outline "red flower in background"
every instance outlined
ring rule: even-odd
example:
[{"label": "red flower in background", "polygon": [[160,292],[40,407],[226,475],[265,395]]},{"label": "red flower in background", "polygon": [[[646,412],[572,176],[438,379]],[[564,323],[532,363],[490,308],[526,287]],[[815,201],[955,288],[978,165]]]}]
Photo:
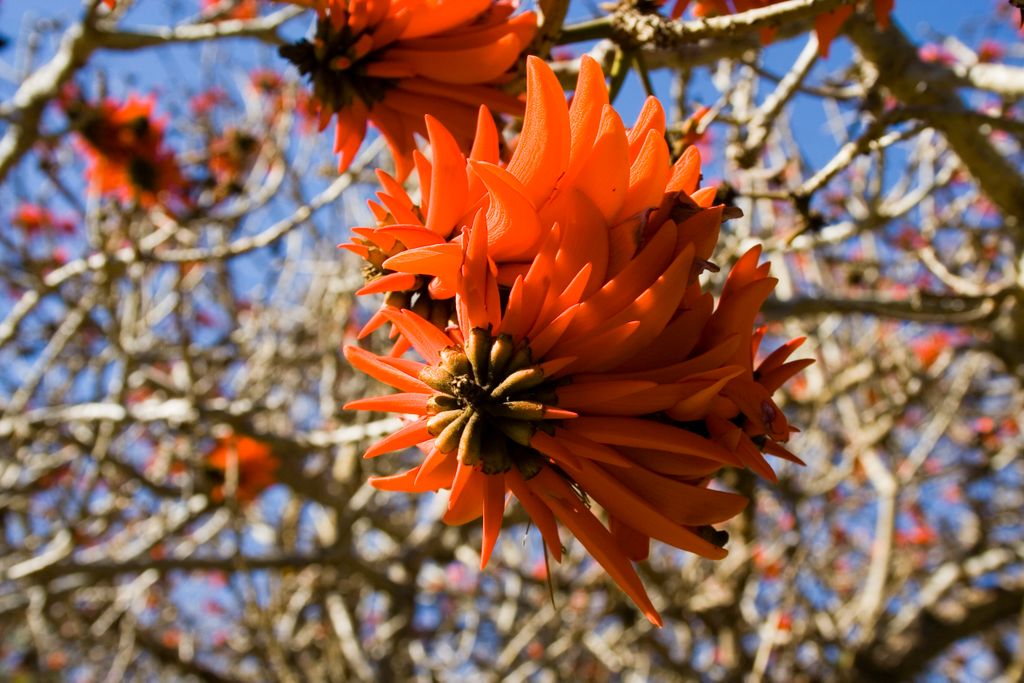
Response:
[{"label": "red flower in background", "polygon": [[456,137],[464,149],[469,149],[473,139],[477,108],[483,103],[496,112],[519,114],[523,107],[519,99],[499,89],[536,32],[536,18],[532,11],[513,16],[513,2],[486,0],[289,0],[294,4],[316,9],[318,15],[313,38],[282,47],[279,52],[309,79],[318,108],[321,130],[337,115],[334,149],[340,155],[339,170],[346,169],[358,151],[370,122],[384,135],[393,154],[400,181],[413,169],[414,133],[425,135],[424,114],[437,117]]},{"label": "red flower in background", "polygon": [[229,96],[222,88],[214,87],[203,91],[190,98],[189,103],[189,108],[192,114],[197,117],[210,115],[217,108],[229,102]]},{"label": "red flower in background", "polygon": [[215,193],[218,199],[230,194],[236,194],[242,191],[246,175],[251,168],[260,150],[260,142],[256,137],[241,129],[230,128],[210,141],[208,167],[214,186]]},{"label": "red flower in background", "polygon": [[203,13],[208,13],[214,11],[219,11],[223,8],[231,6],[230,10],[226,12],[222,18],[243,20],[255,18],[259,16],[259,3],[255,0],[238,0],[232,4],[230,0],[202,0],[202,9]]},{"label": "red flower in background", "polygon": [[63,98],[63,106],[78,132],[81,148],[88,161],[87,175],[90,193],[113,196],[123,201],[137,200],[142,206],[148,207],[177,195],[183,188],[183,179],[172,151],[164,145],[164,123],[153,115],[154,99],[131,96],[124,102],[109,100],[96,104],[87,103],[74,93]]},{"label": "red flower in background", "polygon": [[[369,480],[378,489],[413,492],[451,489],[445,523],[460,524],[483,517],[482,566],[486,565],[498,536],[509,492],[520,501],[557,561],[561,556],[558,522],[571,531],[654,623],[661,622],[630,562],[646,558],[651,537],[712,559],[724,558],[727,534],[712,527],[737,515],[748,502],[741,496],[707,488],[712,477],[723,467],[748,468],[768,479],[776,478],[762,452],[800,462],[781,445],[792,431],[770,394],[810,361],[784,362],[802,339],[784,345],[753,368],[761,333],[753,334],[753,319],[775,284],[753,248],[734,266],[717,304],[699,280],[717,240],[723,207],[708,207],[715,192],[696,191],[700,161],[695,149],[672,166],[664,136],[664,115],[651,99],[629,133],[609,104],[604,77],[596,63],[585,58],[571,109],[551,69],[541,59],[529,58],[527,112],[520,141],[506,169],[482,158],[465,159],[441,124],[428,122],[434,163],[424,188],[426,225],[400,224],[363,232],[372,240],[380,235],[409,246],[384,262],[411,275],[432,277],[439,289],[454,289],[453,324],[426,320],[414,311],[385,306],[378,317],[392,323],[426,362],[379,356],[349,345],[344,352],[352,365],[404,393],[351,401],[347,409],[394,411],[412,416],[411,423],[368,449],[366,458],[418,445],[425,455],[421,464],[405,473]],[[402,222],[416,215],[389,186],[385,206],[405,210],[394,218]],[[492,131],[484,125],[473,149],[493,150]],[[607,526],[593,513],[592,502],[607,512]]]},{"label": "red flower in background", "polygon": [[977,53],[979,62],[988,63],[997,62],[1004,58],[1006,51],[1006,47],[1002,44],[994,40],[988,39],[984,39],[979,46]]},{"label": "red flower in background", "polygon": [[936,43],[928,43],[921,46],[918,50],[919,59],[927,63],[935,63],[947,66],[951,66],[956,64],[957,60],[956,56],[944,46]]},{"label": "red flower in background", "polygon": [[11,217],[11,224],[24,232],[27,236],[31,236],[45,233],[70,235],[74,233],[77,225],[74,219],[66,217],[58,217],[47,208],[34,204],[22,203]]},{"label": "red flower in background", "polygon": [[237,476],[234,493],[234,497],[241,502],[250,502],[267,488],[276,483],[276,472],[281,464],[268,444],[246,436],[231,435],[218,440],[215,446],[206,456],[206,474],[214,483],[210,497],[215,501],[224,501],[227,490],[227,485],[232,476]]}]

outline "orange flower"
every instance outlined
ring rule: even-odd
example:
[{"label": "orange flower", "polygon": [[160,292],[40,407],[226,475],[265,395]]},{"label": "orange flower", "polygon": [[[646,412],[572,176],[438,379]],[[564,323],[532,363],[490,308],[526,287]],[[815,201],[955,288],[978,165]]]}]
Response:
[{"label": "orange flower", "polygon": [[[498,166],[500,137],[485,107],[479,111],[477,135],[468,160],[444,125],[428,116],[426,122],[433,162],[415,153],[421,198],[418,207],[395,179],[378,170],[384,190],[370,206],[379,223],[377,228],[354,228],[357,237],[343,247],[367,259],[367,283],[360,294],[388,292],[388,302],[397,307],[410,307],[444,327],[449,318],[461,256],[461,236],[480,206],[486,207],[492,225],[490,250],[502,285],[511,286],[516,276],[524,273],[552,224],[569,225],[578,211],[589,212],[611,232],[605,237],[615,247],[594,266],[601,269],[590,281],[620,267],[628,250],[638,246],[647,212],[660,204],[666,192],[696,212],[712,203],[714,188],[696,190],[700,175],[700,153],[690,147],[673,166],[664,139],[665,115],[657,100],[649,97],[629,133],[609,103],[603,74],[595,61],[584,55],[573,105],[568,108],[562,89],[540,59],[528,58],[527,113],[520,141],[506,168]],[[706,260],[717,237],[718,213],[706,220]],[[379,313],[361,330],[364,337],[386,321]],[[400,342],[396,354],[407,348]]]},{"label": "orange flower", "polygon": [[237,480],[234,497],[240,502],[249,502],[253,500],[268,487],[276,483],[276,472],[280,464],[269,445],[255,439],[245,436],[233,435],[219,439],[206,458],[206,474],[214,483],[211,493],[211,499],[219,502],[225,499],[225,486],[233,471],[237,472]]},{"label": "orange flower", "polygon": [[[257,0],[238,0],[230,10],[226,12],[223,18],[244,20],[259,17],[259,8]],[[226,8],[228,3],[224,0],[203,0],[201,5],[203,13],[215,10],[219,10],[223,7]]]},{"label": "orange flower", "polygon": [[144,206],[151,206],[170,195],[181,192],[183,181],[173,153],[163,145],[163,122],[153,116],[153,97],[141,99],[131,95],[123,104],[110,100],[94,105],[75,99],[65,102],[66,111],[78,129],[83,151],[88,159],[89,191],[94,194],[115,196],[123,201],[136,200]]},{"label": "orange flower", "polygon": [[[819,52],[822,57],[828,57],[831,43],[839,34],[843,25],[854,12],[854,5],[848,4],[818,15],[815,19],[815,29],[819,42]],[[700,17],[729,14],[751,10],[775,4],[783,0],[733,0],[729,3],[725,0],[696,0],[694,15]],[[874,12],[879,26],[884,29],[888,27],[895,0],[872,0]],[[670,14],[674,18],[679,18],[689,5],[691,0],[677,0]],[[772,41],[776,32],[776,28],[765,28],[760,31],[761,42],[766,44]]]},{"label": "orange flower", "polygon": [[[507,168],[475,159],[446,171],[444,190],[432,183],[422,191],[430,202],[426,226],[392,226],[377,229],[407,244],[431,234],[435,243],[400,251],[385,262],[454,287],[454,324],[443,329],[412,311],[385,306],[379,316],[392,323],[426,362],[379,356],[350,345],[344,352],[351,364],[403,393],[352,401],[347,409],[395,411],[415,417],[408,425],[369,448],[365,458],[418,445],[426,454],[422,464],[403,474],[370,479],[377,489],[416,492],[451,488],[445,523],[461,524],[483,516],[482,566],[486,565],[499,533],[508,493],[520,500],[556,561],[562,556],[557,521],[570,530],[655,624],[661,622],[630,562],[646,558],[651,538],[712,559],[722,559],[727,533],[712,528],[738,514],[748,502],[741,496],[706,488],[721,467],[747,468],[775,480],[762,451],[800,462],[782,446],[791,429],[770,394],[807,362],[784,362],[799,340],[768,356],[754,372],[753,358],[761,337],[752,335],[754,317],[776,283],[758,263],[759,249],[750,250],[731,271],[717,306],[698,280],[717,239],[723,206],[707,208],[714,191],[695,192],[700,170],[696,149],[672,166],[663,133],[664,117],[652,99],[629,133],[608,104],[604,77],[596,63],[585,59],[571,109],[553,73],[541,59],[529,59],[527,109],[521,140]],[[434,166],[456,160],[442,126],[430,123]],[[608,527],[591,511],[591,500],[607,512]],[[457,239],[443,241],[450,224],[461,226]],[[464,202],[475,182],[482,200]]]},{"label": "orange flower", "polygon": [[208,167],[211,176],[215,196],[220,199],[228,195],[239,194],[243,190],[244,176],[254,163],[260,147],[259,141],[246,131],[234,128],[230,128],[221,135],[210,141]]},{"label": "orange flower", "polygon": [[514,3],[503,0],[289,0],[295,4],[317,9],[318,17],[313,38],[280,48],[280,54],[294,64],[309,79],[320,110],[321,130],[337,115],[335,151],[340,154],[339,170],[347,168],[362,143],[369,121],[384,135],[393,154],[399,179],[404,179],[413,166],[414,133],[426,134],[422,118],[429,113],[441,120],[467,150],[472,142],[477,107],[484,103],[495,111],[517,114],[523,110],[521,100],[498,89],[536,32],[536,16],[530,11],[512,17]]}]

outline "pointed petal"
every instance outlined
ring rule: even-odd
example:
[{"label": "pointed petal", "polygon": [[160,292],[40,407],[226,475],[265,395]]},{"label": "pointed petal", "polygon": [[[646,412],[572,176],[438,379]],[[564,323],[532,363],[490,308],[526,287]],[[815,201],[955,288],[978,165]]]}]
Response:
[{"label": "pointed petal", "polygon": [[757,373],[763,373],[770,372],[781,366],[792,353],[806,341],[806,337],[797,337],[787,342],[768,355],[757,367]]},{"label": "pointed petal", "polygon": [[418,353],[430,364],[434,364],[440,361],[440,350],[453,345],[452,340],[443,332],[411,311],[392,309],[385,309],[385,314],[388,318],[412,344]]},{"label": "pointed petal", "polygon": [[839,34],[844,23],[851,17],[855,9],[850,5],[844,5],[833,10],[819,14],[815,19],[815,29],[819,43],[819,55],[824,58],[829,57],[831,43]]},{"label": "pointed petal", "polygon": [[505,475],[506,482],[509,487],[540,532],[543,540],[549,551],[557,562],[561,562],[562,554],[562,547],[555,518],[549,507],[536,495],[529,488],[517,469],[513,467]]},{"label": "pointed petal", "polygon": [[450,235],[455,229],[457,220],[465,213],[467,196],[466,161],[455,139],[435,117],[427,115],[425,119],[431,149],[433,154],[432,161],[430,198],[426,226],[428,230],[443,237]]},{"label": "pointed petal", "polygon": [[480,570],[485,569],[488,563],[494,547],[500,533],[505,504],[505,478],[503,474],[495,474],[493,475],[484,475],[483,512],[483,537],[481,551]]},{"label": "pointed petal", "polygon": [[707,541],[688,529],[665,516],[660,510],[656,509],[645,499],[611,475],[602,467],[585,459],[580,470],[573,475],[581,487],[607,510],[630,526],[645,534],[681,549],[712,559],[722,559],[728,554],[726,550]]},{"label": "pointed petal", "polygon": [[384,263],[385,268],[402,272],[426,275],[454,277],[462,263],[462,249],[460,245],[452,242],[405,250],[387,259]]},{"label": "pointed petal", "polygon": [[568,167],[562,182],[563,186],[570,186],[589,155],[600,126],[602,109],[609,104],[607,87],[604,75],[598,63],[588,55],[581,57],[579,73],[576,87],[569,110],[570,136],[570,154]]},{"label": "pointed petal", "polygon": [[378,293],[409,290],[415,288],[417,284],[417,276],[412,274],[395,272],[377,278],[371,281],[358,290],[356,294],[360,296]]},{"label": "pointed petal", "polygon": [[628,131],[629,157],[631,165],[637,159],[651,132],[664,139],[666,122],[664,110],[656,97],[648,96],[645,100],[634,126]]},{"label": "pointed petal", "polygon": [[342,408],[346,410],[369,410],[383,412],[394,412],[419,415],[427,415],[426,403],[432,394],[420,393],[398,393],[389,395],[364,398],[348,402]]},{"label": "pointed petal", "polygon": [[626,417],[592,417],[582,416],[565,424],[563,428],[598,442],[611,445],[630,446],[663,450],[669,452],[696,456],[718,461],[730,465],[741,465],[737,457],[716,443],[687,430],[651,420]]},{"label": "pointed petal", "polygon": [[467,523],[480,517],[483,513],[483,501],[484,483],[481,479],[487,476],[477,470],[459,463],[453,484],[447,511],[441,520],[446,524],[455,526]]},{"label": "pointed petal", "polygon": [[409,424],[374,444],[364,453],[363,458],[372,458],[388,452],[411,447],[421,443],[429,441],[434,438],[427,430],[427,419],[422,419]]},{"label": "pointed petal", "polygon": [[591,151],[574,182],[574,186],[590,198],[600,211],[608,225],[613,225],[625,201],[629,183],[629,169],[628,146],[625,129],[620,117],[609,105],[603,108],[599,131]]},{"label": "pointed petal", "polygon": [[406,391],[420,393],[425,393],[433,391],[416,377],[397,369],[378,356],[355,346],[345,346],[344,355],[351,365],[374,378],[395,388]]},{"label": "pointed petal", "polygon": [[807,367],[815,363],[814,359],[800,359],[785,364],[771,371],[758,373],[758,382],[767,390],[772,393],[781,387],[784,383]]},{"label": "pointed petal", "polygon": [[555,473],[545,468],[535,477],[527,482],[528,486],[546,502],[559,519],[576,537],[653,624],[660,627],[662,622],[629,560],[618,548],[613,536],[582,503]]},{"label": "pointed petal", "polygon": [[625,201],[618,215],[618,221],[630,216],[658,206],[665,192],[666,181],[670,172],[668,148],[663,135],[652,129],[648,134],[630,169],[629,186]]},{"label": "pointed petal", "polygon": [[749,502],[746,497],[738,494],[714,490],[678,481],[643,467],[633,467],[628,469],[614,470],[614,476],[645,499],[654,507],[676,523],[688,526],[697,526],[718,524],[733,518],[746,508]]},{"label": "pointed petal", "polygon": [[490,200],[487,213],[489,254],[495,260],[507,261],[528,260],[536,254],[538,244],[543,235],[536,211],[528,196],[528,190],[514,175],[496,165],[471,161],[471,166],[488,191]]},{"label": "pointed petal", "polygon": [[527,60],[527,109],[519,142],[507,168],[522,183],[535,207],[539,207],[549,196],[557,181],[567,167],[569,156],[570,134],[567,105],[562,88],[549,66],[543,60],[531,55]]}]

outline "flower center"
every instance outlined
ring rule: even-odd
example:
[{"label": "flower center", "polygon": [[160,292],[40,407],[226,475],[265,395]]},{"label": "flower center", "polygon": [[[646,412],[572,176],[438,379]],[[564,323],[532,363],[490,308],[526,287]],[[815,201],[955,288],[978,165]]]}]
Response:
[{"label": "flower center", "polygon": [[553,425],[551,420],[544,420],[546,409],[557,401],[554,388],[540,367],[534,364],[528,347],[516,345],[508,335],[493,337],[488,330],[474,327],[464,347],[452,346],[442,349],[440,362],[420,372],[420,379],[439,392],[428,401],[428,412],[432,415],[427,428],[435,438],[435,445],[443,454],[457,450],[460,462],[468,466],[480,466],[485,475],[502,473],[515,466],[526,479],[539,472],[543,459],[529,444],[538,429],[550,430]]},{"label": "flower center", "polygon": [[355,34],[347,24],[336,30],[332,25],[330,15],[317,20],[313,41],[303,39],[279,48],[279,54],[296,66],[301,74],[309,80],[316,100],[324,107],[335,112],[350,106],[356,96],[368,106],[382,99],[387,91],[394,83],[393,79],[376,78],[365,75],[366,66],[373,53],[368,50],[373,41],[368,33]]},{"label": "flower center", "polygon": [[130,160],[128,166],[128,171],[131,182],[138,188],[145,191],[152,192],[157,189],[157,182],[158,176],[157,169],[153,162],[143,157],[133,156]]}]

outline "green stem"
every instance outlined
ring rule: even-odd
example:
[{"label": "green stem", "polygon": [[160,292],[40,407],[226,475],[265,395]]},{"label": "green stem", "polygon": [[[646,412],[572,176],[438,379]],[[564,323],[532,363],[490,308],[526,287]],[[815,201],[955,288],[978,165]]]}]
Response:
[{"label": "green stem", "polygon": [[637,51],[632,54],[632,58],[633,64],[640,78],[647,96],[652,97],[656,97],[647,67],[643,60],[641,52]]},{"label": "green stem", "polygon": [[610,38],[612,34],[612,22],[608,16],[564,27],[563,27],[555,43],[559,45],[563,45],[593,40]]},{"label": "green stem", "polygon": [[622,87],[629,70],[629,65],[632,60],[631,55],[625,51],[620,46],[616,46],[614,59],[609,73],[610,77],[609,96],[610,100],[613,104]]}]

